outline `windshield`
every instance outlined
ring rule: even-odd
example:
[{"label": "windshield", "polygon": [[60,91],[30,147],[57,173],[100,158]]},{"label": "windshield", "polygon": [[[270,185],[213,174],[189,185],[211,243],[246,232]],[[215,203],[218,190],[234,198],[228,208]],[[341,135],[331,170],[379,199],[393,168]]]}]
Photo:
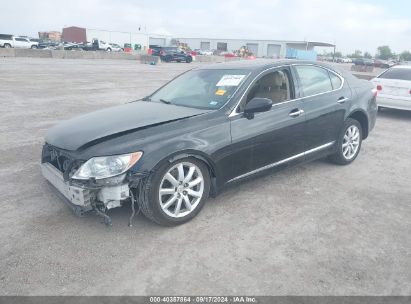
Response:
[{"label": "windshield", "polygon": [[411,81],[411,69],[403,68],[394,68],[388,70],[379,76],[378,78],[388,79],[392,79],[405,80]]},{"label": "windshield", "polygon": [[187,72],[172,81],[159,90],[150,97],[151,101],[155,101],[190,107],[204,109],[217,109],[223,106],[233,95],[237,89],[245,80],[250,71],[245,70],[195,70]]}]

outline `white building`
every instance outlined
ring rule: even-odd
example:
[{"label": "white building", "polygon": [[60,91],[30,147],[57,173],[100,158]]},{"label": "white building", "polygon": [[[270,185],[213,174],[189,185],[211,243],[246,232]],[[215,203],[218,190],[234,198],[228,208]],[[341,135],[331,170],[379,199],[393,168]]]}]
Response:
[{"label": "white building", "polygon": [[230,51],[239,50],[242,46],[246,46],[252,53],[258,57],[269,57],[282,58],[286,57],[287,49],[294,49],[308,51],[313,51],[315,47],[334,47],[333,44],[319,42],[305,41],[295,41],[273,40],[238,39],[227,39],[205,38],[174,38],[181,43],[185,43],[192,49]]},{"label": "white building", "polygon": [[76,42],[81,43],[90,42],[95,38],[110,43],[116,43],[123,47],[125,43],[130,44],[133,49],[137,47],[144,51],[148,49],[150,45],[170,46],[172,42],[186,43],[192,50],[199,49],[204,50],[231,51],[238,50],[245,45],[252,53],[258,57],[282,58],[289,57],[291,53],[295,54],[297,49],[299,54],[308,58],[316,57],[314,50],[315,47],[334,47],[334,45],[328,43],[308,41],[261,40],[249,39],[227,39],[205,38],[173,38],[168,35],[140,32],[125,32],[84,28],[72,26],[72,27],[63,28],[62,36],[62,40],[68,42]]},{"label": "white building", "polygon": [[125,32],[106,30],[77,27],[74,26],[72,27],[63,28],[62,40],[68,42],[74,42],[81,43],[90,42],[94,39],[102,40],[108,43],[115,43],[123,47],[125,43],[126,44],[131,44],[133,49],[137,46],[135,45],[140,46],[141,50],[147,50],[150,44],[156,44],[164,46],[169,45],[171,40],[171,36],[164,35],[152,33],[138,32]]}]

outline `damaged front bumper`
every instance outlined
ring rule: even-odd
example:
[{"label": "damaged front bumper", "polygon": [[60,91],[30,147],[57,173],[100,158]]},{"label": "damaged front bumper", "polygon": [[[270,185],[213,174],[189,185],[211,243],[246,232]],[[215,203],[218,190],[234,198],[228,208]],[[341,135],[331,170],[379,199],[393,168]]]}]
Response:
[{"label": "damaged front bumper", "polygon": [[69,182],[64,181],[63,174],[52,165],[48,163],[42,163],[41,168],[42,174],[51,185],[57,190],[58,194],[64,198],[63,201],[73,210],[75,214],[79,216],[83,216],[86,212],[90,211],[94,208],[91,203],[91,197],[90,190],[74,186],[70,186]]},{"label": "damaged front bumper", "polygon": [[[64,201],[73,211],[76,215],[81,216],[90,211],[95,211],[100,216],[104,218],[105,223],[111,225],[111,220],[106,213],[107,210],[121,206],[125,200],[132,198],[132,194],[130,191],[129,184],[124,182],[124,178],[118,179],[124,183],[102,185],[90,188],[80,184],[74,184],[73,182],[65,180],[62,172],[49,163],[42,163],[41,168],[42,174],[64,199]],[[132,202],[134,209],[134,199]]]}]

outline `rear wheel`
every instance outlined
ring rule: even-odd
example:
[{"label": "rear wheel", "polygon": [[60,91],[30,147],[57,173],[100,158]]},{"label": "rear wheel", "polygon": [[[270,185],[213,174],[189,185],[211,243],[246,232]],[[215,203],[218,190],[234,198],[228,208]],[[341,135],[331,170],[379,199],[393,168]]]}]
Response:
[{"label": "rear wheel", "polygon": [[186,158],[170,163],[166,163],[153,173],[149,177],[141,194],[143,198],[139,200],[141,211],[149,218],[160,225],[169,226],[185,223],[195,217],[200,211],[208,197],[210,186],[210,179],[209,170],[203,162],[193,158]]},{"label": "rear wheel", "polygon": [[358,155],[360,151],[362,142],[362,130],[361,125],[356,119],[349,118],[345,123],[341,133],[340,134],[337,144],[338,151],[329,157],[335,163],[341,165],[347,165],[354,161]]},{"label": "rear wheel", "polygon": [[37,49],[37,46],[36,45],[32,45],[31,48],[32,49]]},{"label": "rear wheel", "polygon": [[186,63],[191,63],[192,61],[192,57],[190,56],[186,58]]},{"label": "rear wheel", "polygon": [[11,48],[11,45],[6,43],[5,45],[4,43],[4,48]]}]

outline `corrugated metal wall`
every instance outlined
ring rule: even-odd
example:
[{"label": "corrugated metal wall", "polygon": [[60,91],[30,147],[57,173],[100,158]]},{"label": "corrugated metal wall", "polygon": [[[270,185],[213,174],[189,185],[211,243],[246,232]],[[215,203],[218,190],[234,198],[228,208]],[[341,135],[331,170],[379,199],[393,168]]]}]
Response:
[{"label": "corrugated metal wall", "polygon": [[93,29],[89,29],[78,27],[68,27],[63,29],[62,36],[62,40],[68,42],[75,42],[80,43],[91,42],[95,38],[103,41],[109,43],[116,43],[123,47],[125,43],[132,44],[133,49],[135,45],[140,45],[142,50],[148,49],[149,45],[149,40],[151,39],[163,42],[165,45],[169,45],[171,38],[170,36],[158,34],[152,34],[136,32],[135,33],[129,32],[122,32],[103,30]]},{"label": "corrugated metal wall", "polygon": [[134,45],[140,45],[142,50],[147,49],[149,44],[149,35],[144,33],[135,33],[119,32],[103,30],[87,29],[87,38],[89,42],[94,38],[104,41],[108,43],[115,43],[121,45],[119,46],[124,46],[125,43],[131,43],[134,49]]},{"label": "corrugated metal wall", "polygon": [[62,41],[67,42],[71,42],[82,43],[87,42],[86,28],[76,27],[66,27],[68,28],[63,28],[62,35]]},{"label": "corrugated metal wall", "polygon": [[259,57],[269,57],[273,56],[268,53],[268,45],[276,45],[276,52],[275,57],[285,57],[285,48],[286,42],[282,41],[270,40],[252,40],[234,39],[194,38],[176,38],[179,42],[186,43],[192,49],[203,49],[207,46],[208,49],[216,50],[218,43],[227,43],[227,51],[231,51],[238,50],[243,46],[247,46],[248,45],[252,47],[252,51]]}]

